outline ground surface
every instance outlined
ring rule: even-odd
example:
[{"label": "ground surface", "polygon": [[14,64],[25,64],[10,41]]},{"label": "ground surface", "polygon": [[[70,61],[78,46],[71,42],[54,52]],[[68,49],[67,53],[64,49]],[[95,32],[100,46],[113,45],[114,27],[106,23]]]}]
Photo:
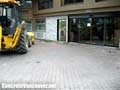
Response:
[{"label": "ground surface", "polygon": [[[0,54],[0,83],[6,83],[4,82],[15,83],[45,83],[49,84],[54,83],[57,85],[57,89],[54,90],[120,90],[120,51],[114,48],[99,46],[91,45],[77,44],[71,43],[67,45],[59,43],[47,42],[41,42],[37,41],[35,45],[30,49],[28,53],[24,55],[10,54],[11,53]],[[45,90],[43,89],[37,89],[40,90]],[[10,90],[10,89],[4,89],[6,90]],[[51,90],[49,89],[44,89],[47,90]],[[16,89],[12,89],[11,90],[15,90]],[[35,89],[30,89],[33,90]]]}]

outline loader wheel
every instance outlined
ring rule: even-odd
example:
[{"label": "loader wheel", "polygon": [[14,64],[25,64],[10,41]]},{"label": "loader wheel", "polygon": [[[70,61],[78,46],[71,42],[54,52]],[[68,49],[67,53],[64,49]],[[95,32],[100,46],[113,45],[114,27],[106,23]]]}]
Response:
[{"label": "loader wheel", "polygon": [[16,50],[16,52],[20,54],[24,54],[28,52],[28,40],[24,30],[21,32],[21,33],[18,44]]},{"label": "loader wheel", "polygon": [[30,37],[28,41],[28,46],[31,47],[32,47],[32,41]]},{"label": "loader wheel", "polygon": [[33,40],[32,45],[35,45],[35,41],[34,42]]}]

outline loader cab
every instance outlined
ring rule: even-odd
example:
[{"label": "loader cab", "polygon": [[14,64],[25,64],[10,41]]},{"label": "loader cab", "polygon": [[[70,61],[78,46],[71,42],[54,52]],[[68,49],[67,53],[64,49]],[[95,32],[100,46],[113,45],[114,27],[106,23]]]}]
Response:
[{"label": "loader cab", "polygon": [[18,12],[19,12],[18,8],[19,8],[17,5],[12,3],[13,4],[5,3],[0,3],[0,24],[2,27],[3,32],[2,30],[3,35],[13,35],[15,31],[17,26],[19,25],[19,16]]}]

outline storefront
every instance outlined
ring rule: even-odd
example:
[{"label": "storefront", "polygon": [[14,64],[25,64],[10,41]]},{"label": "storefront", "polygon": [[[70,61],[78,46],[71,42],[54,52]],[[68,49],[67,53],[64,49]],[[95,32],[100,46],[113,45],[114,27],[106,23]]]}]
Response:
[{"label": "storefront", "polygon": [[113,12],[111,13],[106,13],[92,14],[76,15],[69,16],[69,42],[76,42],[92,44],[104,45],[111,46],[119,46],[120,30],[120,12]]},{"label": "storefront", "polygon": [[51,16],[47,17],[43,17],[45,18],[41,17],[36,17],[36,23],[35,21],[36,28],[35,35],[37,39],[49,40],[54,41],[60,41],[69,42],[67,41],[68,39],[68,32],[67,34],[68,30],[68,16]]}]

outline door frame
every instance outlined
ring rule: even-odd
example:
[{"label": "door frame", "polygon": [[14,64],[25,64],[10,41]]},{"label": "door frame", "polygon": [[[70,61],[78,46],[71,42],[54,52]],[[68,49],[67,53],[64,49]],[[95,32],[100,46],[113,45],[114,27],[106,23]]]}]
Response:
[{"label": "door frame", "polygon": [[57,41],[59,41],[59,19],[57,19]]},{"label": "door frame", "polygon": [[60,23],[60,20],[65,20],[66,24],[66,28],[65,26],[66,29],[64,35],[65,33],[65,38],[64,42],[67,42],[67,35],[68,37],[67,32],[67,19],[65,18],[60,18],[62,19],[57,19],[57,41],[61,41],[60,38],[60,25],[59,27]]}]

